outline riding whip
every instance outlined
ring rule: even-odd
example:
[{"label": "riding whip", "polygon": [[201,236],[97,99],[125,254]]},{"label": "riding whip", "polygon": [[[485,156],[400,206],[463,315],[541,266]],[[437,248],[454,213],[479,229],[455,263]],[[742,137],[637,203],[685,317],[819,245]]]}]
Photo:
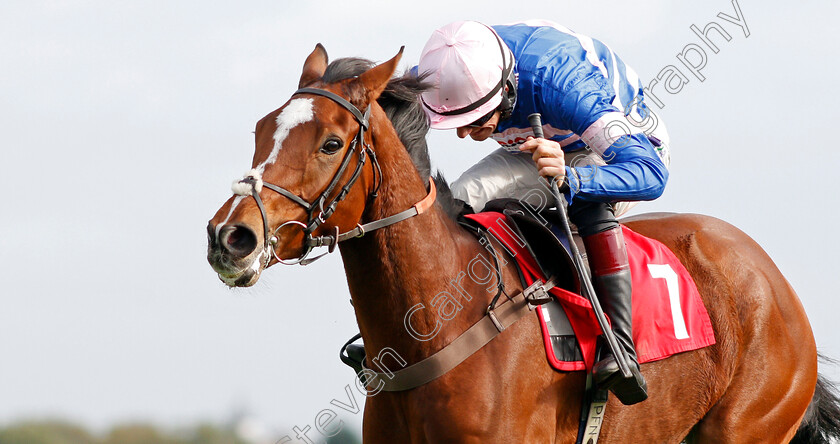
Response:
[{"label": "riding whip", "polygon": [[[567,212],[567,203],[564,196],[560,193],[556,178],[547,181],[556,201],[556,210],[572,251],[573,260],[581,281],[584,292],[591,304],[597,320],[609,347],[615,357],[620,370],[624,378],[631,378],[632,374],[624,349],[620,347],[614,334],[605,316],[582,258],[572,235]],[[544,138],[540,113],[533,113],[527,117],[536,138]]]}]

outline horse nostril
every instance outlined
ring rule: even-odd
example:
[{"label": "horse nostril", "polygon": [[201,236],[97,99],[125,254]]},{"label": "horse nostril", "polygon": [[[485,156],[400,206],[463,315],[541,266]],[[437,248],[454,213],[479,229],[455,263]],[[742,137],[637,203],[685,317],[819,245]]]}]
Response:
[{"label": "horse nostril", "polygon": [[230,225],[226,225],[220,230],[219,241],[222,247],[233,255],[241,258],[250,255],[257,247],[257,239],[256,234],[249,228],[244,226]]}]

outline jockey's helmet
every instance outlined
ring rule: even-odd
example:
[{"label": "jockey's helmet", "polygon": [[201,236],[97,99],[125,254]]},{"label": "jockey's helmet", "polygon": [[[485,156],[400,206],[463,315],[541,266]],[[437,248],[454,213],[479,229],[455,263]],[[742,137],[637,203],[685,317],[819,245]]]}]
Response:
[{"label": "jockey's helmet", "polygon": [[444,26],[434,31],[421,53],[418,69],[419,73],[426,73],[434,88],[422,93],[421,98],[433,129],[450,129],[465,126],[499,108],[503,119],[508,118],[516,101],[516,78],[514,72],[514,59],[511,51],[491,27],[475,21],[459,21]]}]

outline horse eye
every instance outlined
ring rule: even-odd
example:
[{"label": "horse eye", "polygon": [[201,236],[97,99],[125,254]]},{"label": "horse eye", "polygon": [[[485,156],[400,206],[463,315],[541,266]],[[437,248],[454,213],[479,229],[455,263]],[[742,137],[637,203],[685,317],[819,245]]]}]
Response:
[{"label": "horse eye", "polygon": [[321,148],[321,151],[327,154],[334,154],[341,149],[343,145],[340,140],[336,139],[328,139]]}]

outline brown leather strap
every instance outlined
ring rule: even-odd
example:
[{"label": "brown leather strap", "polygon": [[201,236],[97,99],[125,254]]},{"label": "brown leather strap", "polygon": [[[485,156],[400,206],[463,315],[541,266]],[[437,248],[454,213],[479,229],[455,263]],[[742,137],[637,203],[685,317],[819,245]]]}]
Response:
[{"label": "brown leather strap", "polygon": [[448,345],[434,354],[412,365],[391,373],[367,372],[367,388],[371,391],[402,391],[412,389],[425,384],[447,373],[480,349],[499,334],[520,319],[531,310],[526,296],[526,292],[535,291],[538,286],[532,285],[524,292],[521,292],[495,309],[490,311],[481,319]]},{"label": "brown leather strap", "polygon": [[306,238],[306,246],[316,247],[329,246],[333,249],[337,243],[350,239],[363,236],[367,233],[402,221],[421,214],[428,210],[435,202],[437,193],[434,178],[429,178],[430,189],[426,197],[425,197],[410,208],[399,213],[365,224],[359,224],[354,228],[344,233],[314,237]]}]

